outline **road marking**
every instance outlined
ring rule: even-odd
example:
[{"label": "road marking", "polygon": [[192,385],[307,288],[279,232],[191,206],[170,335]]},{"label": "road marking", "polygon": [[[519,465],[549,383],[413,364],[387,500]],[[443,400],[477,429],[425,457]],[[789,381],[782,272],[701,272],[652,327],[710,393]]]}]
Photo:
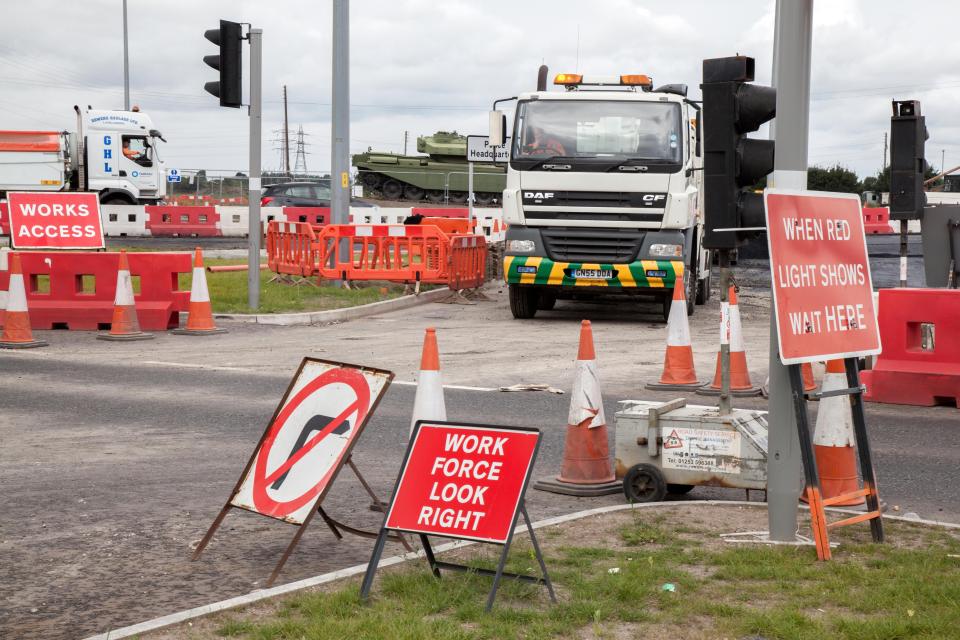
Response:
[{"label": "road marking", "polygon": [[[498,389],[493,388],[458,385],[443,385],[444,389],[473,391],[484,392],[498,391]],[[394,380],[392,384],[396,385],[417,387],[418,383],[415,381]]]},{"label": "road marking", "polygon": [[238,367],[220,366],[207,365],[201,364],[158,361],[144,361],[144,364],[174,367],[200,369],[218,371],[247,372],[256,372],[254,369]]}]

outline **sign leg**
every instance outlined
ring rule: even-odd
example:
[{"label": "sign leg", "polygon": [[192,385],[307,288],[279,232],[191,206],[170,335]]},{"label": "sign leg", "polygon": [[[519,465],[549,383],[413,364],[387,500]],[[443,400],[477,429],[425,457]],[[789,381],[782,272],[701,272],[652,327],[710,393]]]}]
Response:
[{"label": "sign leg", "polygon": [[191,561],[195,561],[200,555],[207,545],[222,522],[231,505],[227,502],[221,510],[208,530],[198,545],[191,558]]},{"label": "sign leg", "polygon": [[318,513],[338,540],[343,538],[335,522],[323,509],[321,505],[316,508]]},{"label": "sign leg", "polygon": [[380,511],[385,511],[385,504],[379,499],[360,472],[350,456],[347,460],[346,464],[350,467],[354,474],[357,478],[366,492],[370,497],[373,503],[371,506],[372,509]]},{"label": "sign leg", "polygon": [[421,533],[420,538],[423,549],[433,574],[436,578],[440,578],[441,574],[440,570],[427,536]]},{"label": "sign leg", "polygon": [[506,561],[512,541],[517,522],[519,511],[515,515],[511,525],[508,536],[503,548],[493,580],[493,584],[484,610],[489,613],[492,609],[496,594],[503,575]]},{"label": "sign leg", "polygon": [[[850,397],[856,444],[864,486],[871,491],[866,497],[867,511],[881,513],[876,480],[866,426],[863,393],[853,393]],[[860,379],[856,358],[846,358],[845,364],[848,386],[852,388],[860,388]],[[870,520],[872,537],[875,542],[884,542],[882,515]]]},{"label": "sign leg", "polygon": [[788,371],[798,433],[805,477],[805,493],[807,497],[810,511],[811,525],[817,549],[818,558],[822,560],[829,560],[831,555],[819,484],[819,479],[809,426],[809,417],[807,411],[805,395],[803,388],[801,365],[788,365]]},{"label": "sign leg", "polygon": [[278,563],[274,570],[268,579],[266,585],[267,587],[271,586],[276,579],[304,532],[308,523],[306,522],[299,526],[297,531]]},{"label": "sign leg", "polygon": [[379,562],[381,558],[387,536],[387,528],[381,528],[377,538],[373,552],[361,586],[360,596],[362,601],[366,602],[369,598],[369,594]]},{"label": "sign leg", "polygon": [[533,528],[529,517],[525,507],[525,502],[521,502],[520,509],[524,519],[531,541],[535,554],[542,572],[543,580],[546,586],[552,602],[556,603],[557,601],[549,575]]}]

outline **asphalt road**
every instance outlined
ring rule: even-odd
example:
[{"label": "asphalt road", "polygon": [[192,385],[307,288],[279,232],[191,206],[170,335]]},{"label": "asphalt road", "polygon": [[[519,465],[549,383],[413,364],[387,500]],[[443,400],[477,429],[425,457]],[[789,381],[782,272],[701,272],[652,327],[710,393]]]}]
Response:
[{"label": "asphalt road", "polygon": [[[133,362],[119,364],[68,359],[48,350],[47,355],[1,354],[0,479],[3,492],[0,541],[0,638],[77,638],[261,588],[294,531],[290,526],[245,512],[233,511],[199,562],[189,562],[191,547],[203,534],[226,499],[289,380],[289,375],[220,369],[202,370]],[[960,447],[956,409],[869,405],[868,417],[882,495],[889,505],[930,518],[960,521]],[[569,395],[446,390],[449,418],[540,427],[546,434],[534,477],[555,473],[559,469]],[[355,449],[356,462],[380,496],[386,498],[395,479],[407,435],[414,388],[394,384]],[[373,542],[349,536],[338,542],[320,522],[313,522],[281,576],[284,583],[366,561]],[[375,528],[383,517],[370,511],[359,483],[344,471],[325,505],[333,516],[356,526]],[[579,500],[530,490],[528,504],[533,519],[623,501],[619,495]],[[687,497],[744,499],[741,491],[698,487]],[[606,396],[606,412],[612,423],[618,397]],[[672,395],[641,392],[631,397],[668,399]],[[738,401],[738,406],[763,407],[763,400]]]}]

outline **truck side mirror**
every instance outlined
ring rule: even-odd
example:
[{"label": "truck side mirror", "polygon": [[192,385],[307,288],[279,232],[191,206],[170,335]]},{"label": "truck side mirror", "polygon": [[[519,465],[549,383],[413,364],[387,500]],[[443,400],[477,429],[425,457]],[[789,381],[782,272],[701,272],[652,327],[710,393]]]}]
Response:
[{"label": "truck side mirror", "polygon": [[505,146],[507,122],[504,112],[494,110],[489,113],[489,144],[496,147]]}]

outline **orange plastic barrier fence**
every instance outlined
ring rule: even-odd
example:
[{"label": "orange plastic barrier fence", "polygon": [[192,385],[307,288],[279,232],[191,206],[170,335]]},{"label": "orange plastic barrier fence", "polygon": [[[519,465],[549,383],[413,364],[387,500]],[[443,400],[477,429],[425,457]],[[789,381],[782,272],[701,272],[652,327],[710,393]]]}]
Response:
[{"label": "orange plastic barrier fence", "polygon": [[469,236],[455,236],[450,239],[450,251],[449,288],[455,291],[463,289],[476,288],[484,283],[487,253],[486,239],[481,235],[471,235]]},{"label": "orange plastic barrier fence", "polygon": [[271,221],[268,225],[266,237],[267,265],[271,271],[280,274],[308,277],[314,274],[317,264],[317,258],[314,246],[316,238],[313,228],[310,223]]},{"label": "orange plastic barrier fence", "polygon": [[[447,261],[449,246],[449,237],[435,226],[411,225],[328,225],[319,231],[316,245],[319,261],[319,277],[330,279],[355,280],[384,280],[402,282],[447,283]],[[343,240],[347,240],[349,260],[344,261],[337,254],[337,246]]]},{"label": "orange plastic barrier fence", "polygon": [[[448,235],[459,234],[466,234],[471,233],[471,228],[470,221],[464,218],[424,217],[419,224],[423,225],[431,225],[435,226]],[[476,223],[475,220],[473,226],[475,227]]]}]

